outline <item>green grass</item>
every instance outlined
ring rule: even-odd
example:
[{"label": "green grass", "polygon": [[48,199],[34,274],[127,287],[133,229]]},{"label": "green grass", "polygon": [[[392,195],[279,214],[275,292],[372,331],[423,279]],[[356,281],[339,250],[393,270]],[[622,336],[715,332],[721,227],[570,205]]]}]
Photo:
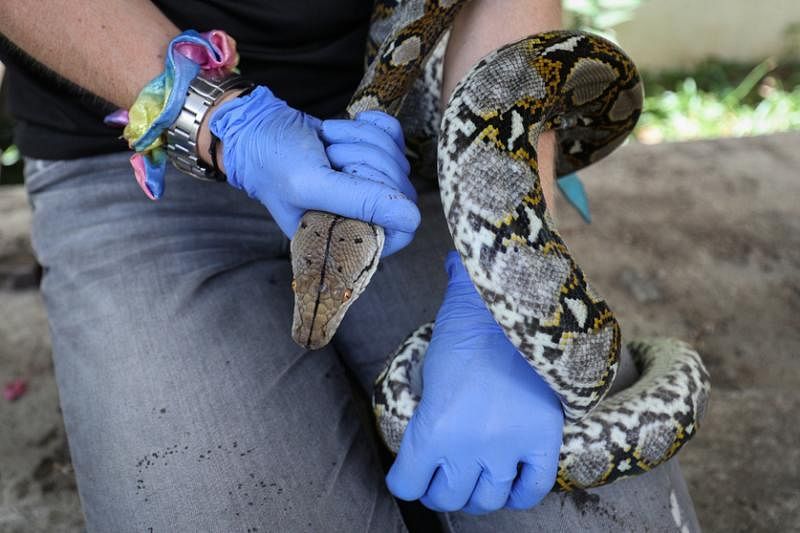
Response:
[{"label": "green grass", "polygon": [[756,66],[710,60],[689,71],[669,71],[657,73],[643,73],[646,94],[644,111],[634,134],[638,140],[645,143],[766,134],[800,129],[800,62],[780,63],[769,58]]}]

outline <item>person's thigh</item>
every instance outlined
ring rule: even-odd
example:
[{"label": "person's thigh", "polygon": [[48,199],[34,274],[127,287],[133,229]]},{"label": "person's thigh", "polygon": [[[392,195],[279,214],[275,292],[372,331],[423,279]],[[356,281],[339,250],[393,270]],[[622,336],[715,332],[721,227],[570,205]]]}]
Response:
[{"label": "person's thigh", "polygon": [[[445,222],[437,191],[420,193],[420,206],[424,220],[412,244],[406,249],[384,260],[372,283],[351,309],[335,338],[335,345],[349,366],[354,370],[362,386],[369,391],[373,381],[384,365],[386,358],[410,332],[422,323],[433,319],[442,301],[447,280],[443,265],[446,252],[453,247]],[[446,530],[462,532],[533,531],[698,531],[692,503],[676,461],[673,460],[649,473],[602,488],[565,494],[550,493],[539,505],[528,511],[501,511],[478,517],[462,513],[450,513],[439,515]],[[619,390],[635,379],[635,370],[629,355],[625,351],[615,389]]]},{"label": "person's thigh", "polygon": [[45,271],[42,288],[48,310],[61,403],[83,506],[89,531],[387,531],[404,529],[396,504],[386,490],[372,435],[360,420],[344,368],[332,349],[309,354],[290,341],[291,296],[287,243],[262,207],[227,185],[203,183],[170,170],[165,197],[158,202],[148,201],[135,185],[125,153],[58,163],[33,162],[29,167],[28,186],[34,211],[33,244]]}]

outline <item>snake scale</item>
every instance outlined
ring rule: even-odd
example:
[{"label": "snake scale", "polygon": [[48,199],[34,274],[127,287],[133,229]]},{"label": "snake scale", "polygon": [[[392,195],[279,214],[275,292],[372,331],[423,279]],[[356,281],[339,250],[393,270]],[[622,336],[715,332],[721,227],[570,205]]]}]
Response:
[{"label": "snake scale", "polygon": [[[618,47],[602,38],[583,32],[558,31],[534,35],[494,51],[473,67],[457,86],[445,108],[438,131],[438,176],[444,210],[453,241],[481,297],[510,340],[559,396],[566,419],[555,491],[594,487],[649,470],[673,456],[695,433],[707,406],[709,377],[697,353],[684,343],[668,339],[650,339],[627,344],[640,373],[639,381],[616,395],[605,398],[618,370],[621,341],[620,327],[605,301],[594,291],[553,225],[542,193],[535,150],[540,133],[555,129],[558,141],[557,174],[565,175],[601,159],[622,143],[638,120],[642,101],[642,85],[633,63]],[[327,345],[350,305],[363,291],[377,267],[384,240],[382,228],[326,213],[307,212],[291,245],[295,299],[293,339],[312,350]],[[371,108],[402,116],[426,111],[423,104],[402,110],[403,98],[420,87],[441,62],[441,57],[430,59],[464,0],[381,0],[375,7],[368,53],[373,59],[347,110],[350,116]],[[392,356],[376,382],[373,404],[382,438],[394,452],[398,450],[404,430],[421,396],[421,365],[434,326],[428,323],[413,333]]]}]

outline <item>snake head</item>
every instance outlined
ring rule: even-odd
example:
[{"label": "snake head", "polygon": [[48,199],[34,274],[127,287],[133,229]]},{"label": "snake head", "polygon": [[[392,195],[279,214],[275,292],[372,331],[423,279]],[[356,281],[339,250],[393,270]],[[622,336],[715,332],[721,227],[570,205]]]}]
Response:
[{"label": "snake head", "polygon": [[295,297],[292,331],[292,337],[296,343],[308,349],[315,350],[326,346],[331,340],[348,309],[363,292],[377,268],[384,241],[384,234],[382,228],[367,223],[317,211],[309,211],[303,217],[291,244],[292,267],[294,275],[292,286]]}]

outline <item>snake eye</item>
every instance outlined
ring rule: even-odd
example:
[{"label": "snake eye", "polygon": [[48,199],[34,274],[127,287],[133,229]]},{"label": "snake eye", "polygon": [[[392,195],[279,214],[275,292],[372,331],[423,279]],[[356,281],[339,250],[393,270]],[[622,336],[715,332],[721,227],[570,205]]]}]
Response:
[{"label": "snake eye", "polygon": [[297,286],[297,282],[296,279],[293,279],[291,282],[291,289],[294,291],[296,291]]},{"label": "snake eye", "polygon": [[350,288],[346,289],[345,290],[343,294],[343,299],[344,301],[348,301],[352,296],[352,289],[348,289]]}]

